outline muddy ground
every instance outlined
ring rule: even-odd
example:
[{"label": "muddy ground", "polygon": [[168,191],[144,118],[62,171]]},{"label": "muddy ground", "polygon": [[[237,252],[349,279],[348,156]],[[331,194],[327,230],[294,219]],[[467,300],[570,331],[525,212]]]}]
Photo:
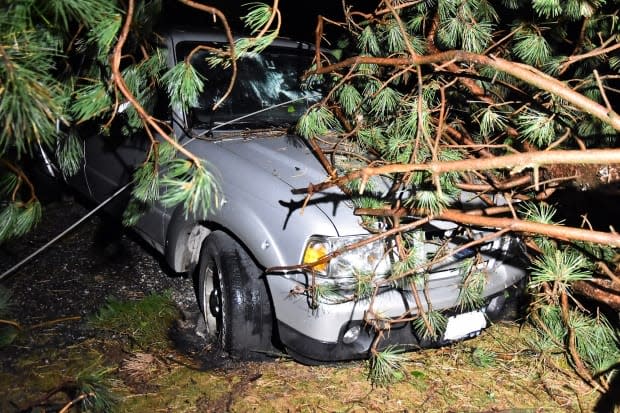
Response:
[{"label": "muddy ground", "polygon": [[[450,347],[408,354],[403,380],[389,387],[373,387],[368,380],[365,362],[343,363],[332,366],[309,367],[294,362],[284,355],[275,355],[272,361],[257,363],[233,363],[208,353],[192,331],[198,314],[191,280],[167,272],[155,253],[133,235],[102,217],[96,215],[1,283],[13,292],[10,319],[21,327],[13,344],[0,348],[0,412],[59,411],[71,399],[69,395],[39,404],[45,410],[37,410],[37,401],[44,400],[50,390],[82,371],[95,365],[105,369],[118,401],[118,410],[130,412],[308,411],[394,412],[398,411],[455,412],[511,411],[515,412],[592,411],[602,404],[599,395],[577,378],[561,355],[541,355],[528,342],[528,327],[515,322],[496,324],[477,338]],[[138,300],[150,294],[169,291],[180,315],[170,331],[170,340],[163,349],[137,349],[128,339],[92,327],[88,320],[112,297],[125,301]],[[84,215],[89,210],[70,197],[46,205],[43,223],[24,239],[3,245],[0,250],[0,273],[4,271]]]},{"label": "muddy ground", "polygon": [[[12,274],[3,284],[12,291],[12,302],[20,323],[26,326],[38,326],[38,338],[31,344],[35,347],[42,345],[67,346],[92,334],[86,321],[88,315],[92,314],[111,297],[121,300],[137,299],[151,293],[171,291],[175,302],[190,317],[198,315],[191,281],[165,270],[165,266],[158,259],[157,253],[146,246],[131,231],[126,231],[113,220],[101,215],[95,215],[76,229]],[[13,241],[0,247],[0,272],[4,272],[9,267],[34,251],[82,217],[89,211],[85,206],[66,196],[66,198],[46,205],[43,220],[33,232],[20,241]],[[4,351],[3,364],[13,356],[10,349]]]}]

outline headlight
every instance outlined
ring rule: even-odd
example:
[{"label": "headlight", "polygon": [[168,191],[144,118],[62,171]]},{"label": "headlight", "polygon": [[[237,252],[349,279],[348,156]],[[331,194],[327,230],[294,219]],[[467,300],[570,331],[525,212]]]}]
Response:
[{"label": "headlight", "polygon": [[337,237],[313,236],[307,242],[302,258],[302,264],[312,264],[324,257],[337,251],[343,251],[335,256],[328,262],[315,264],[312,268],[315,275],[326,278],[346,282],[348,278],[352,283],[360,274],[368,274],[379,277],[383,277],[389,274],[394,257],[393,256],[392,248],[388,246],[388,241],[384,239],[372,242],[353,249],[344,251],[347,247],[366,239],[368,235]]}]

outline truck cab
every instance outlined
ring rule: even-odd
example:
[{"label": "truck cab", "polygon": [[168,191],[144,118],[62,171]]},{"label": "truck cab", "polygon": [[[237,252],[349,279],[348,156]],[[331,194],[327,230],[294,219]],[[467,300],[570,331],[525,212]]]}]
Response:
[{"label": "truck cab", "polygon": [[[215,111],[213,104],[225,95],[232,70],[208,64],[209,49],[200,50],[199,45],[213,47],[227,44],[224,34],[177,30],[165,34],[168,65],[172,66],[188,58],[206,82],[198,102],[188,112],[160,103],[158,116],[170,126],[181,145],[202,160],[217,183],[219,198],[207,215],[188,214],[182,206],[171,208],[155,202],[137,223],[133,229],[160,253],[175,272],[191,274],[196,279],[198,303],[204,317],[203,337],[232,356],[244,359],[282,349],[301,362],[312,363],[367,358],[378,333],[372,313],[386,319],[414,319],[431,307],[447,314],[447,328],[434,337],[421,334],[408,322],[394,323],[379,347],[395,344],[410,349],[444,344],[476,335],[487,325],[489,316],[501,314],[505,293],[523,278],[526,273],[515,258],[517,240],[507,235],[463,251],[438,264],[428,267],[416,282],[390,282],[391,268],[399,260],[392,239],[365,228],[348,195],[335,186],[310,197],[292,190],[325,181],[329,176],[310,145],[293,131],[299,117],[321,98],[321,90],[302,86],[299,79],[310,66],[315,53],[309,44],[281,38],[259,54],[248,54],[237,60],[237,76],[231,93]],[[84,166],[71,184],[90,199],[100,203],[132,180],[132,174],[144,158],[148,143],[143,137],[95,136],[86,139]],[[418,242],[423,255],[432,255],[443,241],[456,248],[454,242],[464,230],[453,223],[433,221],[409,234]],[[475,256],[476,270],[485,273],[484,300],[477,308],[465,308],[460,300],[465,276],[462,263]],[[355,290],[361,276],[369,277],[373,292],[364,295]],[[122,209],[128,197],[118,199],[117,208]],[[469,230],[476,237],[482,237],[484,232]],[[158,92],[166,103],[166,93]]]}]

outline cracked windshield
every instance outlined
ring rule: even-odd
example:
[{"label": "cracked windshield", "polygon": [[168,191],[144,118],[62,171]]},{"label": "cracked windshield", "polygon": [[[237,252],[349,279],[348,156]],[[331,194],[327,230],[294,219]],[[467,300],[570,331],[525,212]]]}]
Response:
[{"label": "cracked windshield", "polygon": [[[320,98],[322,92],[314,85],[309,85],[302,82],[303,73],[311,66],[313,55],[310,50],[297,50],[292,53],[290,49],[271,47],[261,53],[247,53],[237,61],[237,76],[231,93],[215,111],[211,109],[225,94],[228,89],[232,73],[232,67],[222,70],[221,66],[212,66],[209,58],[214,55],[205,49],[194,53],[191,60],[192,64],[202,76],[205,85],[197,106],[191,110],[191,125],[196,128],[209,128],[230,120],[253,114],[234,123],[234,127],[244,128],[257,127],[286,127],[293,126],[306,109]],[[191,53],[197,44],[181,43],[179,47],[179,55],[185,57]]]}]

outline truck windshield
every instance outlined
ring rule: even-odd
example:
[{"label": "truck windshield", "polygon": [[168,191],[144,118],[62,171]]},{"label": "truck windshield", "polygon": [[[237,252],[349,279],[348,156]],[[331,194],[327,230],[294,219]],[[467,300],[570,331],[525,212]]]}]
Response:
[{"label": "truck windshield", "polygon": [[[270,47],[259,54],[255,53],[247,54],[237,60],[237,76],[232,92],[214,112],[213,105],[223,97],[227,90],[232,74],[232,67],[224,68],[219,65],[211,67],[208,61],[211,52],[200,50],[192,56],[191,63],[202,76],[205,85],[197,106],[191,109],[189,119],[193,128],[208,128],[255,112],[262,111],[232,124],[225,128],[278,127],[288,127],[294,125],[307,108],[321,97],[320,89],[302,86],[301,75],[310,67],[313,55],[311,51],[285,47]],[[198,45],[195,43],[179,45],[177,49],[179,62]]]}]

